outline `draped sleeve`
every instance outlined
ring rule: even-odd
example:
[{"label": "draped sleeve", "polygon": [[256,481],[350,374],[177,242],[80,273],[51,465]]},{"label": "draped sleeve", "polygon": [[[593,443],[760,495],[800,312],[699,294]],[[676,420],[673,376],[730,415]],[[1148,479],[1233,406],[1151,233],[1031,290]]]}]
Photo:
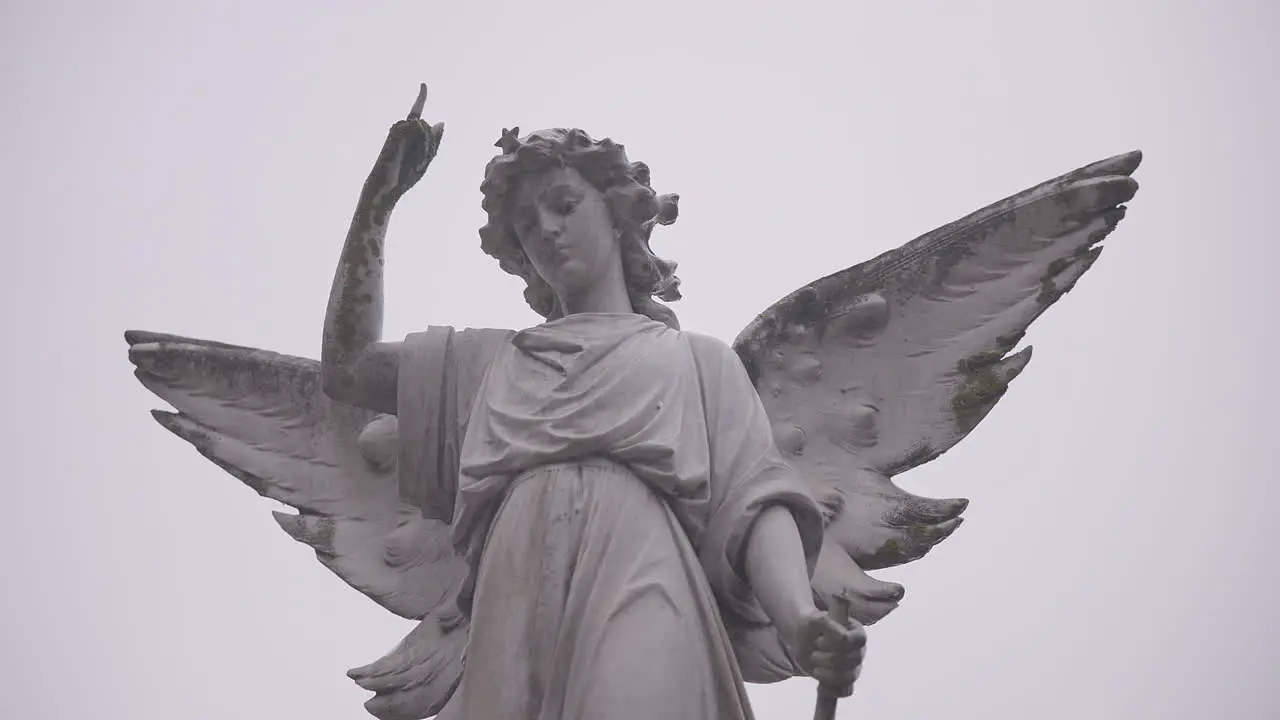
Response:
[{"label": "draped sleeve", "polygon": [[701,564],[727,615],[726,623],[762,626],[770,623],[751,591],[744,568],[746,544],[754,521],[764,509],[777,504],[790,509],[799,530],[810,576],[817,560],[824,532],[823,514],[803,479],[784,461],[775,446],[770,423],[757,392],[737,355],[725,344],[712,338],[690,334],[697,363],[706,416],[711,469],[711,496],[707,524],[698,549]]},{"label": "draped sleeve", "polygon": [[445,326],[434,326],[425,331],[407,336],[401,350],[398,381],[397,420],[401,440],[398,461],[399,490],[403,501],[420,509],[423,516],[447,523],[452,519],[458,479],[460,447],[477,391],[492,360],[501,346],[513,335],[513,331],[496,329],[456,329]]}]

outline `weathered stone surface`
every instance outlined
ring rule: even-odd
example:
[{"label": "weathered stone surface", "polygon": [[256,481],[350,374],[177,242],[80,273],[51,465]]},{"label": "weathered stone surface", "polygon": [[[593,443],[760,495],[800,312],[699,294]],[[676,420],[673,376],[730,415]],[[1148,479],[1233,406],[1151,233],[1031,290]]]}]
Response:
[{"label": "weathered stone surface", "polygon": [[770,682],[805,673],[823,680],[819,714],[828,718],[856,675],[869,625],[895,609],[904,589],[864,573],[920,558],[959,527],[967,500],[921,498],[897,487],[892,478],[949,450],[980,423],[1030,361],[1030,347],[1014,352],[1031,323],[1087,272],[1136,191],[1137,152],[1095,163],[1010,197],[867,262],[814,281],[767,308],[729,346],[681,329],[668,303],[681,297],[674,263],[652,254],[650,232],[677,219],[677,196],[654,193],[647,165],[629,160],[622,146],[576,130],[504,131],[482,188],[488,221],[481,231],[483,249],[527,283],[526,300],[549,321],[525,331],[436,327],[397,343],[381,340],[385,230],[395,204],[423,176],[440,145],[444,126],[424,123],[425,85],[407,118],[394,125],[360,196],[331,292],[318,362],[245,347],[141,331],[125,333],[138,379],[177,411],[154,413],[161,424],[257,492],[298,510],[275,515],[282,528],[351,586],[419,626],[384,658],[349,673],[375,696],[365,706],[379,718],[596,717],[647,718],[699,710],[727,719],[751,716],[740,680]]}]

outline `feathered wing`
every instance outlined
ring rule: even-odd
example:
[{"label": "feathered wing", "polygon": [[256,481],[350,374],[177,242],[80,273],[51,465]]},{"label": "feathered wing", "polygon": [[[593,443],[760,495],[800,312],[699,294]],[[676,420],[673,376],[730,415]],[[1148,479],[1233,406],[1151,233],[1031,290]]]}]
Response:
[{"label": "feathered wing", "polygon": [[417,628],[385,658],[349,673],[361,686],[378,693],[365,707],[383,720],[426,717],[440,710],[460,678],[467,627],[451,610],[451,597],[465,576],[465,562],[453,552],[448,525],[424,518],[418,509],[401,502],[395,473],[397,419],[330,401],[321,389],[319,364],[312,360],[227,344],[132,330],[125,335],[138,380],[178,412],[153,411],[154,416],[167,429],[192,444],[201,454],[264,496],[297,509],[297,514],[274,512],[276,520],[289,535],[313,548],[319,560],[347,583],[397,615],[421,621]]},{"label": "feathered wing", "polygon": [[996,203],[871,260],[813,282],[770,306],[739,335],[734,346],[756,385],[771,420],[779,448],[814,484],[832,514],[813,583],[824,602],[835,592],[851,596],[855,617],[874,623],[895,607],[902,587],[869,578],[862,570],[893,566],[919,558],[958,528],[966,499],[929,500],[903,491],[890,478],[940,455],[965,437],[988,413],[1031,358],[1031,347],[1009,355],[1031,323],[1075,284],[1102,252],[1098,244],[1120,221],[1138,186],[1130,176],[1140,163],[1141,153],[1133,152],[1089,165]]}]

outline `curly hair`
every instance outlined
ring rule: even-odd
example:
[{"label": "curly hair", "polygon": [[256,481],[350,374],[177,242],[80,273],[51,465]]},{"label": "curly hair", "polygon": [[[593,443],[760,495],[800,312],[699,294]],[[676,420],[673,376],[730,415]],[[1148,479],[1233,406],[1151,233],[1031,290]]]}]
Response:
[{"label": "curly hair", "polygon": [[656,256],[649,247],[649,238],[655,224],[673,224],[678,214],[678,194],[657,195],[650,186],[650,170],[643,162],[629,162],[623,145],[606,138],[597,142],[581,130],[556,128],[536,132],[519,139],[519,128],[511,128],[494,144],[504,151],[487,164],[481,190],[488,221],[480,230],[482,249],[497,260],[503,270],[526,281],[525,299],[536,312],[550,321],[564,314],[550,285],[535,270],[522,248],[509,219],[509,203],[521,178],[556,167],[572,167],[603,195],[620,240],[625,280],[633,311],[678,329],[679,325],[673,310],[656,300],[673,301],[681,298],[675,263]]}]

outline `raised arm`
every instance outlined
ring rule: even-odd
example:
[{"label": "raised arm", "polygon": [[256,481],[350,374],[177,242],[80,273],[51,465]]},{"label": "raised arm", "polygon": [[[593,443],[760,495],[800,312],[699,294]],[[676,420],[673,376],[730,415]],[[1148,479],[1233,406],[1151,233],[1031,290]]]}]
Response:
[{"label": "raised arm", "polygon": [[362,189],[335,275],[325,317],[321,357],[323,390],[333,400],[386,413],[395,413],[400,342],[382,342],[384,242],[390,215],[399,199],[423,176],[438,148],[443,132],[443,123],[432,126],[420,119],[427,95],[424,83],[407,118],[392,125],[386,141]]}]

